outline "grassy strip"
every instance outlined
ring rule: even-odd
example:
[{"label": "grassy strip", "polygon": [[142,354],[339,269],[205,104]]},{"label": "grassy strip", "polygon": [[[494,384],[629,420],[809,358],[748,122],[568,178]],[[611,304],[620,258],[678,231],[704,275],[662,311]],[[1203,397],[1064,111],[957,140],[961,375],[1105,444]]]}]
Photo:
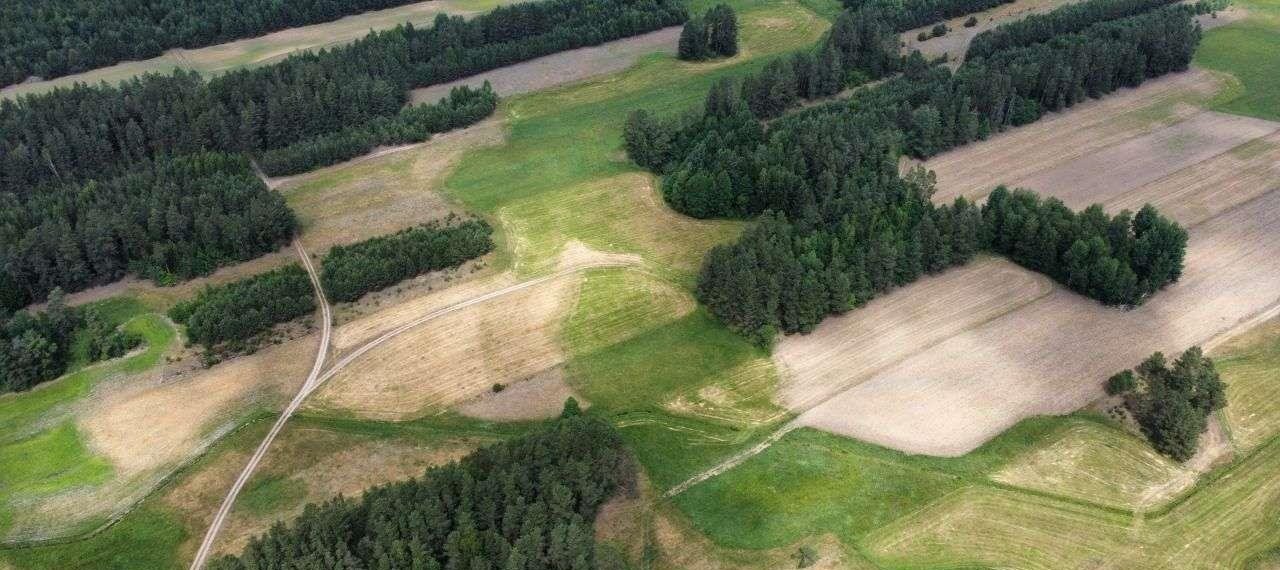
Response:
[{"label": "grassy strip", "polygon": [[1213,108],[1221,111],[1273,120],[1280,120],[1280,69],[1275,56],[1280,52],[1280,0],[1235,0],[1249,15],[1244,20],[1207,31],[1194,60],[1196,65],[1232,75],[1240,82],[1239,86],[1222,94],[1214,101]]}]

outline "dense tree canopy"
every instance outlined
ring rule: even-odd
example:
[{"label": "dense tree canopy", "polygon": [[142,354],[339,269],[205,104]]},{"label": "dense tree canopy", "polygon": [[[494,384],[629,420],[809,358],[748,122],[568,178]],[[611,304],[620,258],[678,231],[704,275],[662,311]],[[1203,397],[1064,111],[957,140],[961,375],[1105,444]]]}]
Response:
[{"label": "dense tree canopy", "polygon": [[613,493],[634,489],[635,466],[616,431],[599,419],[566,413],[545,428],[530,435],[482,449],[456,463],[428,470],[423,477],[366,490],[359,501],[339,497],[319,505],[311,504],[287,526],[279,523],[264,535],[253,539],[239,556],[227,556],[213,562],[210,570],[329,570],[333,569],[512,570],[590,570],[597,567],[592,525],[600,507]]},{"label": "dense tree canopy", "polygon": [[22,311],[12,314],[0,307],[0,393],[26,390],[42,382],[54,379],[64,374],[74,357],[73,348],[79,341],[83,342],[85,360],[89,362],[119,357],[142,342],[141,337],[119,330],[114,323],[109,322],[93,307],[86,308],[68,307],[61,291],[56,289],[49,297],[48,303],[42,312]]},{"label": "dense tree canopy", "polygon": [[1208,415],[1226,405],[1225,388],[1212,360],[1204,355],[1202,350],[1198,346],[1187,349],[1170,367],[1162,353],[1155,353],[1132,371],[1125,371],[1113,377],[1122,379],[1110,381],[1107,388],[1125,396],[1127,406],[1133,413],[1144,433],[1158,451],[1180,461],[1185,461],[1195,453],[1200,434],[1205,431]]},{"label": "dense tree canopy", "polygon": [[925,26],[963,15],[983,11],[1004,4],[1010,3],[1015,0],[842,0],[845,7],[854,10],[866,7],[873,7],[884,10],[891,15],[891,23],[898,32]]},{"label": "dense tree canopy", "polygon": [[187,336],[192,341],[211,349],[225,343],[238,343],[268,330],[273,326],[310,313],[315,309],[315,295],[307,272],[298,264],[291,264],[282,268],[222,285],[206,287],[192,299],[178,303],[168,311],[169,316],[176,322],[186,325]]},{"label": "dense tree canopy", "polygon": [[[730,327],[767,342],[776,332],[810,331],[827,313],[845,311],[883,291],[968,259],[977,251],[992,248],[1106,303],[1133,305],[1180,276],[1187,233],[1151,209],[1109,217],[1096,208],[1077,215],[1054,200],[1042,201],[1027,192],[998,190],[983,211],[962,200],[944,207],[931,204],[932,177],[920,171],[898,176],[900,153],[922,158],[1039,118],[1042,114],[1187,66],[1200,35],[1187,8],[1167,8],[1089,27],[1080,33],[966,62],[957,71],[927,64],[917,55],[895,62],[904,72],[840,101],[812,107],[765,124],[760,120],[779,115],[796,97],[785,85],[789,74],[776,63],[746,80],[740,94],[731,83],[719,83],[710,91],[702,115],[661,120],[648,113],[632,114],[624,130],[625,146],[638,163],[664,174],[663,197],[676,209],[692,216],[744,218],[767,214],[736,243],[714,249],[704,261],[697,296]],[[842,42],[839,24],[832,32],[832,44],[857,46],[840,55],[865,71],[886,60],[877,41]]]},{"label": "dense tree canopy", "polygon": [[196,48],[297,26],[329,21],[351,14],[411,3],[416,0],[177,0],[159,2],[144,0],[8,0],[0,4],[0,87],[20,82],[29,77],[50,78],[77,73],[123,61],[156,57],[171,47]]},{"label": "dense tree canopy", "polygon": [[738,29],[736,15],[732,8],[722,3],[709,9],[705,15],[699,18],[692,18],[686,22],[679,39],[677,55],[681,60],[700,60],[716,57],[730,57],[738,54]]},{"label": "dense tree canopy", "polygon": [[467,261],[492,251],[491,227],[482,220],[459,221],[451,218],[443,223],[433,223],[401,231],[395,234],[373,238],[345,246],[335,246],[322,261],[321,278],[326,294],[333,300],[343,302],[355,301],[366,294],[427,272],[456,267]]},{"label": "dense tree canopy", "polygon": [[972,39],[965,58],[987,57],[998,51],[1047,41],[1056,36],[1079,32],[1097,23],[1119,19],[1143,13],[1173,3],[1173,0],[1088,0],[1077,4],[1069,4],[1045,14],[1032,14],[1022,19],[1003,24],[993,29],[982,32]]}]

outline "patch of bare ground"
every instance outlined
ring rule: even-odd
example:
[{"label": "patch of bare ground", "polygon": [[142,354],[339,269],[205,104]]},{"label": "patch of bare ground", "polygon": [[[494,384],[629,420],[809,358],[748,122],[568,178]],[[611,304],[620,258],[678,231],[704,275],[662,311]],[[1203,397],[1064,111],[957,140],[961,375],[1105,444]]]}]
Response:
[{"label": "patch of bare ground", "polygon": [[1207,30],[1226,25],[1242,20],[1248,15],[1248,11],[1238,5],[1231,5],[1225,9],[1207,14],[1203,14],[1196,17],[1196,21],[1199,23],[1203,30]]},{"label": "patch of bare ground", "polygon": [[909,452],[949,456],[963,455],[1026,416],[1068,413],[1101,396],[1101,381],[1117,370],[1126,369],[1156,350],[1172,353],[1210,340],[1280,302],[1280,191],[1271,191],[1191,229],[1184,277],[1137,309],[1126,311],[1104,307],[1092,300],[1061,290],[976,328],[951,337],[928,351],[911,357],[800,416],[801,423]]},{"label": "patch of bare ground", "polygon": [[[562,272],[543,282],[445,314],[428,324],[407,331],[377,347],[353,367],[340,372],[314,395],[308,404],[310,408],[339,410],[374,419],[405,419],[445,409],[482,394],[496,383],[508,384],[523,380],[562,364],[566,358],[559,340],[564,317],[578,293],[584,275],[571,269],[618,262],[613,255],[592,253],[588,248],[569,247],[561,263]],[[433,310],[471,299],[519,282],[511,272],[504,272],[411,300],[339,328],[335,334],[334,347],[340,353]]]},{"label": "patch of bare ground", "polygon": [[573,392],[565,380],[562,366],[556,366],[517,383],[507,385],[499,392],[490,391],[457,406],[455,410],[465,416],[492,421],[528,421],[555,417],[562,411],[565,401],[570,397],[576,398],[582,407],[589,407],[589,403]]},{"label": "patch of bare ground", "polygon": [[[1280,127],[1280,123],[1207,111],[1180,122],[1068,161],[1015,181],[1012,185],[1032,189],[1041,195],[1057,197],[1072,209],[1081,209],[1093,203],[1108,203],[1125,193],[1192,166],[1194,171],[1200,171],[1200,163],[1250,141],[1275,133]],[[1141,194],[1154,199],[1165,198],[1165,203],[1175,203],[1187,197],[1168,198],[1158,192]],[[1126,204],[1142,207],[1130,199]]]},{"label": "patch of bare ground", "polygon": [[1048,294],[1053,288],[1050,280],[1001,258],[985,257],[936,276],[927,277],[891,293],[878,297],[863,307],[841,316],[828,318],[811,334],[786,336],[773,351],[774,361],[784,373],[778,396],[781,404],[793,410],[804,410],[871,377],[888,366],[957,334],[989,321]]},{"label": "patch of bare ground", "polygon": [[[111,478],[103,485],[56,495],[25,506],[14,514],[15,528],[31,529],[36,533],[122,513],[152,492],[175,470],[198,457],[213,443],[240,425],[251,410],[278,408],[305,378],[311,355],[316,351],[317,336],[286,342],[208,369],[192,369],[188,361],[163,366],[150,374],[129,376],[127,382],[109,379],[98,384],[76,412],[78,426],[92,454],[107,460],[112,468]],[[48,537],[31,535],[9,537],[28,540]]]},{"label": "patch of bare ground", "polygon": [[446,96],[455,87],[466,85],[477,87],[487,80],[500,96],[509,96],[541,90],[623,70],[629,67],[645,55],[652,53],[674,54],[681,27],[675,26],[632,37],[616,40],[597,46],[586,47],[545,56],[449,82],[412,90],[411,103],[433,103]]},{"label": "patch of bare ground", "polygon": [[812,547],[817,551],[817,562],[808,568],[823,570],[875,568],[854,554],[847,553],[838,539],[830,535],[808,538],[790,546],[765,550],[738,550],[718,546],[701,533],[671,503],[660,500],[658,494],[643,477],[635,494],[620,493],[602,506],[595,522],[596,540],[601,543],[617,549],[632,563],[642,559],[646,548],[657,553],[652,567],[659,570],[758,570],[796,567],[795,553],[801,545]]},{"label": "patch of bare ground", "polygon": [[276,179],[271,182],[284,194],[289,205],[297,214],[302,225],[301,240],[310,251],[322,253],[333,245],[346,244],[396,231],[463,212],[435,190],[461,155],[472,149],[498,145],[506,139],[502,121],[491,119],[467,128],[439,135],[423,143],[383,150],[351,161],[287,179]]},{"label": "patch of bare ground", "polygon": [[1011,3],[998,6],[972,15],[979,22],[973,27],[964,27],[964,23],[971,15],[953,18],[944,22],[950,31],[944,36],[920,42],[917,38],[921,32],[930,33],[933,24],[901,33],[905,53],[918,49],[928,60],[943,56],[953,63],[962,61],[973,38],[978,34],[1014,20],[1019,20],[1033,14],[1045,13],[1064,5],[1072,3],[1079,0],[1018,0]]},{"label": "patch of bare ground", "polygon": [[996,186],[1002,184],[1012,185],[1028,177],[1125,141],[1182,121],[1203,111],[1197,104],[1205,102],[1221,89],[1222,81],[1206,71],[1194,69],[1146,82],[1141,87],[1123,90],[1101,99],[1083,102],[1066,111],[1050,115],[1035,123],[997,134],[988,140],[964,146],[929,159],[923,165],[937,174],[938,190],[934,197],[936,202],[949,202],[960,195],[979,200]]}]

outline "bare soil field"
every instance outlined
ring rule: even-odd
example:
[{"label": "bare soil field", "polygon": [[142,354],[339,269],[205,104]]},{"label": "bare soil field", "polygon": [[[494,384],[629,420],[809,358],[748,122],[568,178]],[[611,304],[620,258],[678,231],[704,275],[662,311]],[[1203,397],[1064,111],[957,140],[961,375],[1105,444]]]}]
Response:
[{"label": "bare soil field", "polygon": [[487,80],[498,94],[505,97],[549,88],[623,70],[629,67],[645,55],[653,53],[674,54],[681,27],[675,26],[633,37],[617,40],[597,46],[581,48],[550,55],[471,76],[463,79],[413,90],[411,97],[412,104],[433,103],[449,94],[453,88],[465,85],[477,87]]},{"label": "bare soil field", "polygon": [[570,397],[574,397],[584,409],[590,404],[574,393],[565,380],[562,367],[558,366],[537,374],[525,380],[507,386],[500,392],[494,393],[490,391],[460,405],[455,409],[462,415],[490,421],[528,421],[555,417],[562,411],[565,401]]},{"label": "bare soil field", "polygon": [[962,195],[979,200],[998,184],[1014,185],[1025,178],[1181,121],[1203,112],[1198,105],[1207,101],[1222,88],[1222,80],[1203,70],[1193,70],[1149,81],[1139,88],[1123,90],[1101,99],[1081,103],[1066,111],[1050,115],[1035,123],[998,134],[986,141],[965,146],[929,159],[923,165],[937,174],[938,190],[934,197],[935,202],[949,202]]},{"label": "bare soil field", "polygon": [[929,351],[910,358],[800,416],[801,423],[910,452],[950,456],[962,455],[1025,417],[1038,414],[1060,414],[1075,410],[1101,395],[1101,381],[1114,372],[1132,366],[1155,350],[1171,353],[1209,340],[1280,301],[1280,191],[1269,192],[1192,229],[1183,279],[1137,309],[1125,311],[1106,307],[1062,289],[975,329],[951,337]]},{"label": "bare soil field", "polygon": [[946,35],[938,38],[931,38],[923,42],[918,41],[918,35],[922,32],[928,33],[934,25],[910,30],[902,33],[900,38],[905,45],[904,52],[918,50],[929,60],[945,55],[950,62],[961,62],[973,38],[980,33],[1014,20],[1020,20],[1030,15],[1044,13],[1079,0],[1018,0],[973,15],[978,21],[976,26],[967,28],[962,25],[971,16],[967,15],[951,19],[944,22],[950,30]]},{"label": "bare soil field", "polygon": [[509,2],[502,0],[430,0],[412,4],[345,17],[335,21],[283,30],[261,36],[190,50],[177,48],[149,60],[127,62],[46,81],[33,81],[10,86],[0,89],[0,98],[13,98],[23,95],[47,92],[57,87],[69,87],[76,83],[95,84],[104,81],[113,84],[147,72],[167,73],[178,67],[199,71],[206,76],[238,68],[260,66],[283,58],[293,52],[334,46],[351,42],[368,34],[371,30],[388,29],[407,22],[417,25],[430,24],[438,14],[470,15]]},{"label": "bare soil field", "polygon": [[772,353],[783,376],[778,397],[781,404],[793,410],[805,410],[838,393],[871,377],[881,370],[946,339],[1027,304],[1049,293],[1054,288],[1050,279],[1001,258],[984,257],[965,266],[923,279],[873,300],[865,306],[841,316],[827,318],[812,334],[790,335],[780,341]]},{"label": "bare soil field", "polygon": [[460,156],[468,150],[500,144],[506,138],[501,121],[490,119],[468,128],[436,136],[426,142],[406,147],[396,147],[395,152],[372,155],[291,178],[272,181],[298,216],[302,225],[301,240],[309,250],[321,255],[334,245],[346,244],[376,236],[388,234],[410,227],[464,212],[438,193],[439,185]]}]

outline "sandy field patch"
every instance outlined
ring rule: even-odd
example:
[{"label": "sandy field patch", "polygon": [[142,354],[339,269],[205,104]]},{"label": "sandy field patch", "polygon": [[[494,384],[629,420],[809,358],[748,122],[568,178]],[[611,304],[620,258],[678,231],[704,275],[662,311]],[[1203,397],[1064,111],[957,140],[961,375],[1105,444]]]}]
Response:
[{"label": "sandy field patch", "polygon": [[477,87],[487,80],[499,95],[505,97],[549,88],[623,70],[631,66],[643,56],[652,53],[674,54],[681,27],[675,26],[632,37],[617,40],[597,46],[586,47],[545,56],[450,82],[412,90],[411,103],[433,103],[446,96],[455,87],[466,85]]},{"label": "sandy field patch", "polygon": [[1202,162],[1252,140],[1275,133],[1280,127],[1280,123],[1207,111],[1186,120],[1099,150],[1017,180],[1011,185],[1031,189],[1044,196],[1055,196],[1074,209],[1082,209],[1094,203],[1108,203],[1121,194]]},{"label": "sandy field patch", "polygon": [[981,326],[948,339],[926,353],[913,356],[800,416],[803,424],[910,452],[949,456],[963,455],[1025,417],[1038,414],[1060,414],[1075,410],[1101,395],[1102,380],[1115,372],[1134,365],[1156,350],[1172,353],[1209,340],[1280,301],[1280,191],[1270,192],[1192,229],[1183,279],[1131,312],[1103,306],[1092,300],[1061,290]]},{"label": "sandy field patch", "polygon": [[775,348],[772,356],[784,376],[778,397],[781,404],[793,410],[805,410],[838,393],[869,378],[881,370],[907,357],[925,350],[941,341],[1022,306],[1049,293],[1054,288],[1050,279],[1001,258],[984,257],[939,275],[925,278],[873,300],[865,306],[840,316],[827,318],[810,334],[785,336]]},{"label": "sandy field patch", "polygon": [[1222,82],[1207,71],[1194,69],[1149,81],[1134,89],[1124,89],[1100,99],[1083,102],[1066,111],[1049,115],[1035,123],[1000,133],[985,141],[970,144],[934,157],[923,163],[937,174],[938,190],[934,197],[935,202],[949,202],[962,195],[972,199],[982,198],[997,185],[1009,184],[1125,141],[1179,122],[1204,111],[1197,105],[1206,101],[1221,89]]},{"label": "sandy field patch", "polygon": [[430,24],[438,14],[471,15],[494,6],[511,2],[488,0],[480,2],[465,0],[429,0],[412,4],[349,16],[330,22],[282,30],[261,36],[190,50],[176,48],[149,60],[127,62],[50,80],[24,83],[0,89],[0,97],[13,98],[21,95],[47,92],[56,87],[69,87],[76,83],[96,84],[103,81],[113,84],[147,72],[167,73],[178,67],[199,71],[206,76],[238,68],[259,66],[280,60],[293,52],[345,44],[368,34],[371,30],[388,29],[408,21],[417,25]]},{"label": "sandy field patch", "polygon": [[[576,295],[582,279],[581,273],[569,273],[539,284],[440,316],[437,320],[409,330],[379,346],[317,390],[308,403],[308,408],[341,410],[372,419],[399,420],[436,412],[489,391],[494,382],[515,383],[563,363],[565,358],[558,341],[562,317]],[[401,305],[393,310],[409,320],[424,314]],[[347,347],[351,334],[340,329],[338,349]],[[441,296],[457,296],[449,288]]]},{"label": "sandy field patch", "polygon": [[589,407],[589,403],[573,392],[565,380],[562,367],[558,366],[532,376],[528,379],[506,386],[501,392],[495,393],[492,390],[454,408],[462,415],[490,421],[527,421],[551,418],[559,415],[566,400],[571,397],[575,398],[583,408]]},{"label": "sandy field patch", "polygon": [[903,32],[901,36],[905,54],[917,49],[929,60],[945,55],[949,61],[958,63],[962,61],[972,39],[980,33],[1014,20],[1020,20],[1030,15],[1045,13],[1064,5],[1072,3],[1080,0],[1019,0],[998,6],[972,15],[979,21],[976,26],[967,28],[962,25],[971,15],[966,15],[950,19],[944,22],[950,31],[944,36],[921,42],[917,39],[920,32],[930,32],[933,24]]}]

